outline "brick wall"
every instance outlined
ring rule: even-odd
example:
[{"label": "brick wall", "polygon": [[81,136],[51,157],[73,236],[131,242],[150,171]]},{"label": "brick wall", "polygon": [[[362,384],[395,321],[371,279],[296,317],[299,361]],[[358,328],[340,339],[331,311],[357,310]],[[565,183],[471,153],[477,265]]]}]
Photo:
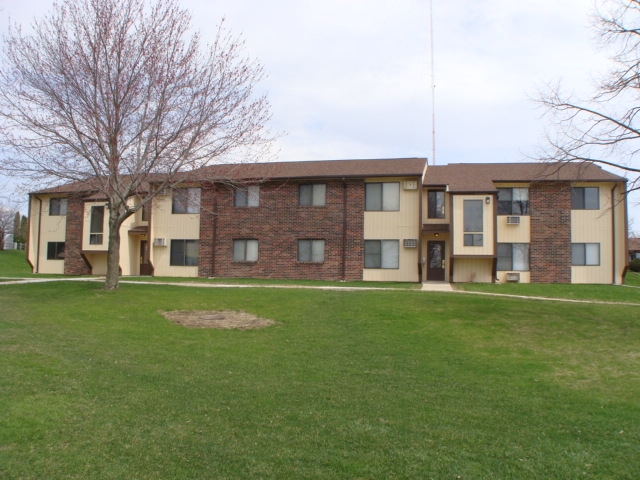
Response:
[{"label": "brick wall", "polygon": [[[267,182],[260,185],[260,207],[234,207],[234,193],[232,188],[220,185],[202,189],[201,210],[199,276],[339,280],[356,280],[362,278],[363,254],[364,182],[359,180],[349,180],[344,185],[342,181],[326,181],[326,205],[321,207],[298,206],[298,190],[300,182]],[[325,259],[323,263],[302,263],[297,261],[297,239],[325,239]],[[259,243],[259,257],[257,262],[232,262],[233,239],[257,239]],[[346,230],[343,229],[345,200],[346,204]]]},{"label": "brick wall", "polygon": [[82,234],[83,226],[84,204],[83,200],[79,197],[68,197],[66,223],[64,273],[70,275],[87,275],[91,274],[91,268],[82,255]]},{"label": "brick wall", "polygon": [[569,183],[563,183],[541,182],[532,184],[530,188],[531,235],[530,256],[531,283],[571,283],[571,192]]}]

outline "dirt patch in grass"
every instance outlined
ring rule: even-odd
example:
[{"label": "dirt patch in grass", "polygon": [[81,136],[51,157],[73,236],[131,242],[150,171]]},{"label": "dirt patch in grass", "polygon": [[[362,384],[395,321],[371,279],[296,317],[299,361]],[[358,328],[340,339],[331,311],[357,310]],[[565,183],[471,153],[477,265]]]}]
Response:
[{"label": "dirt patch in grass", "polygon": [[180,325],[190,328],[206,328],[247,330],[264,328],[275,323],[273,320],[259,317],[255,315],[240,311],[226,310],[224,311],[173,311],[169,312],[159,311],[164,317]]}]

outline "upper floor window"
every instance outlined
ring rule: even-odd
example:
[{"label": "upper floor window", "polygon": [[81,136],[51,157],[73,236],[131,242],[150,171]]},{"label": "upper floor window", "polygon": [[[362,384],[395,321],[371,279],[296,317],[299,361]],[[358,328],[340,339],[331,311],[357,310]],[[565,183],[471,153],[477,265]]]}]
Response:
[{"label": "upper floor window", "polygon": [[572,209],[599,210],[599,187],[573,187],[571,190],[571,195]]},{"label": "upper floor window", "polygon": [[399,269],[399,240],[365,240],[365,265],[364,263],[365,268],[388,269]]},{"label": "upper floor window", "polygon": [[67,214],[67,198],[51,198],[49,205],[49,216],[63,216]]},{"label": "upper floor window", "polygon": [[298,240],[298,262],[317,263],[324,262],[325,244],[325,240]]},{"label": "upper floor window", "polygon": [[365,210],[370,211],[398,211],[400,208],[400,184],[397,182],[391,182],[389,183],[367,183],[365,187]]},{"label": "upper floor window", "polygon": [[172,213],[175,214],[196,214],[200,212],[200,197],[201,195],[200,188],[177,188],[173,190]]},{"label": "upper floor window", "polygon": [[326,202],[326,184],[303,184],[299,186],[299,206],[324,206]]},{"label": "upper floor window", "polygon": [[234,206],[239,207],[259,207],[259,197],[260,187],[256,185],[240,187],[235,190]]},{"label": "upper floor window", "polygon": [[104,217],[104,206],[91,206],[90,226],[90,230],[89,243],[92,245],[103,245]]},{"label": "upper floor window", "polygon": [[498,198],[497,215],[529,215],[529,188],[498,188]]},{"label": "upper floor window", "polygon": [[464,246],[483,246],[483,200],[464,200],[463,205],[464,239]]},{"label": "upper floor window", "polygon": [[64,260],[65,256],[65,242],[47,242],[47,260]]},{"label": "upper floor window", "polygon": [[497,271],[529,271],[529,244],[525,243],[498,243],[497,248]]},{"label": "upper floor window", "polygon": [[428,191],[428,218],[437,219],[441,219],[445,218],[445,191]]},{"label": "upper floor window", "polygon": [[198,266],[199,246],[199,240],[172,239],[171,241],[170,252],[170,266]]},{"label": "upper floor window", "polygon": [[146,203],[142,205],[141,212],[141,220],[144,221],[149,221],[150,217],[150,210],[149,205],[150,204]]},{"label": "upper floor window", "polygon": [[596,266],[600,264],[600,243],[572,243],[572,265],[581,266],[585,265],[588,266]]}]

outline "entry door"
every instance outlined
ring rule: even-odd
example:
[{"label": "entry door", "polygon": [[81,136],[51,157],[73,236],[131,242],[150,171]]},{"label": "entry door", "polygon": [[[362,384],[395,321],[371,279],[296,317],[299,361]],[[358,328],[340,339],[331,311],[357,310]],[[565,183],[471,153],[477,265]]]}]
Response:
[{"label": "entry door", "polygon": [[428,241],[427,246],[428,253],[427,264],[427,281],[445,281],[445,241]]},{"label": "entry door", "polygon": [[149,244],[147,240],[140,240],[140,276],[150,276],[152,272],[151,271],[151,266],[149,260]]}]

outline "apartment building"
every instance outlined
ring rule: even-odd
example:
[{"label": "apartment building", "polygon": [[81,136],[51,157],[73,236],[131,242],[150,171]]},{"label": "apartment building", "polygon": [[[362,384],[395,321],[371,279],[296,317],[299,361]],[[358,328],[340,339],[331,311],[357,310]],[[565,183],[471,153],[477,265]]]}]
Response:
[{"label": "apartment building", "polygon": [[[460,282],[621,283],[627,262],[625,180],[592,164],[458,164],[428,167],[425,158],[291,162],[213,166],[202,169],[186,183],[160,193],[148,208],[139,209],[121,227],[120,265],[122,274],[191,277],[231,277],[419,282],[430,281]],[[74,184],[31,193],[28,259],[35,273],[105,274],[108,231],[105,199],[82,185]],[[133,208],[140,202],[135,197],[128,200]]]}]

